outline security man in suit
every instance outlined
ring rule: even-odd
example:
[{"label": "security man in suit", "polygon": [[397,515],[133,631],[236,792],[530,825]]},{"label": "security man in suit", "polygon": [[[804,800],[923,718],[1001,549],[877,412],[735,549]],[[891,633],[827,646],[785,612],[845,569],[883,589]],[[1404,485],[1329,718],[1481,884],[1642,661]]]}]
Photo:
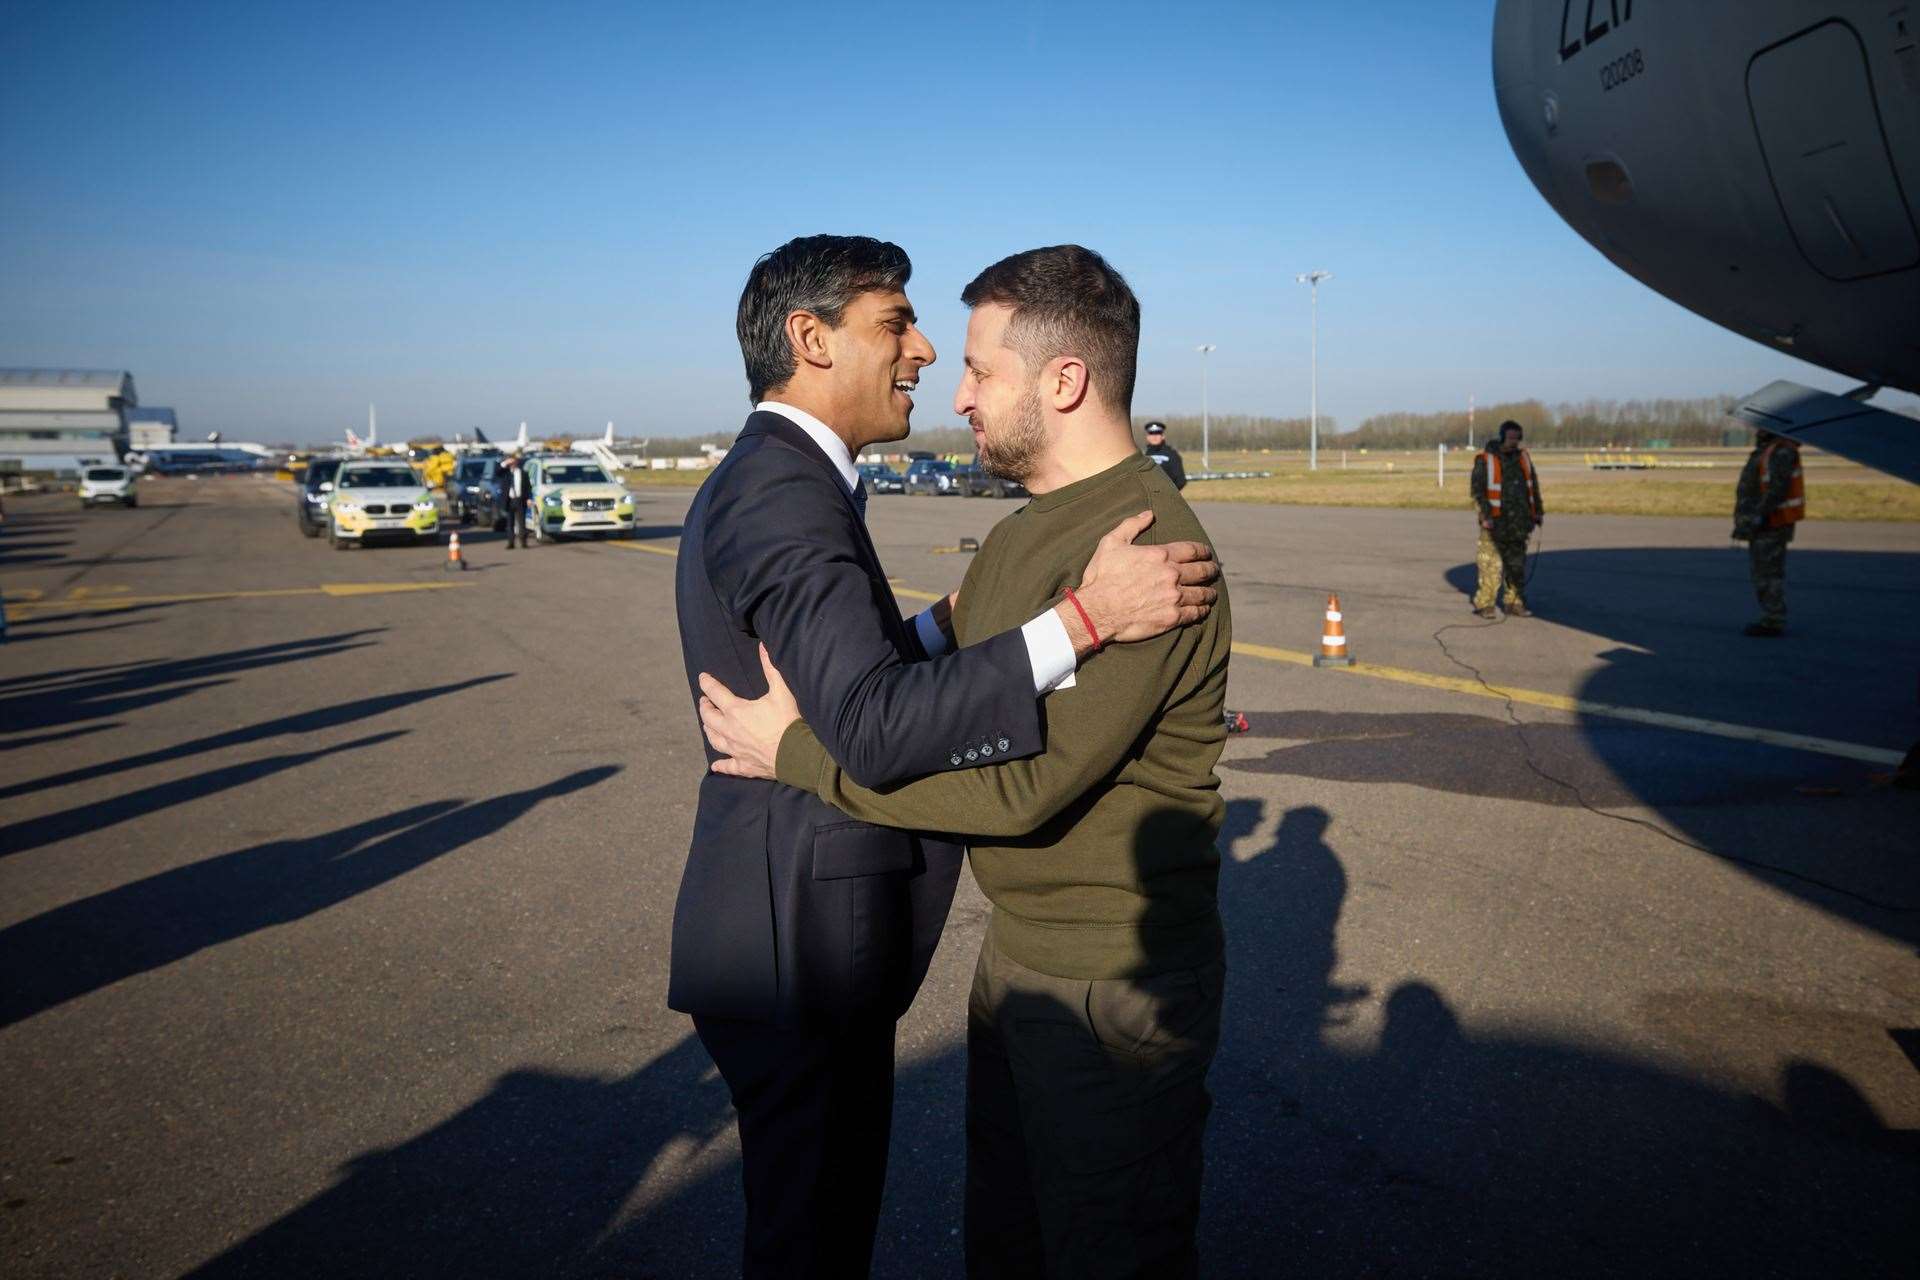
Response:
[{"label": "security man in suit", "polygon": [[1144,453],[1162,467],[1177,490],[1184,489],[1187,482],[1180,452],[1166,441],[1164,423],[1153,421],[1146,424],[1144,431],[1147,443]]},{"label": "security man in suit", "polygon": [[516,453],[508,455],[497,477],[501,510],[506,521],[507,549],[514,549],[517,540],[521,549],[527,546],[526,519],[531,496],[529,483],[521,457]]},{"label": "security man in suit", "polygon": [[[764,695],[775,662],[827,751],[848,774],[872,785],[1033,755],[1045,749],[1039,697],[1066,679],[1101,638],[1144,639],[1206,614],[1218,569],[1207,547],[1188,542],[1133,546],[1151,513],[1124,520],[1089,560],[1075,609],[1064,601],[975,645],[949,653],[951,601],[904,622],[865,526],[865,493],[852,462],[864,445],[905,438],[921,369],[935,360],[904,291],[912,266],[898,246],[864,237],[814,236],[791,241],[755,264],[738,304],[737,328],[755,412],[687,511],[677,565],[678,622],[691,695],[714,677],[747,696]],[[737,1112],[747,1209],[744,1272],[753,1277],[848,1279],[868,1274],[882,1191],[891,1117],[894,1029],[925,975],[958,879],[961,847],[936,837],[851,820],[808,792],[773,781],[709,773],[702,778],[692,840],[675,910],[668,1004],[687,1013],[728,1085]]]}]

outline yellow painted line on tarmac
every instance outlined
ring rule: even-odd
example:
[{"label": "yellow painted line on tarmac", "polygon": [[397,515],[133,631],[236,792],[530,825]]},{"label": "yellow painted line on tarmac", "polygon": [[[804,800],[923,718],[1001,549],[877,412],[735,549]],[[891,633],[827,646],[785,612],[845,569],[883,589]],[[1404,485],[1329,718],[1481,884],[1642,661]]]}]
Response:
[{"label": "yellow painted line on tarmac", "polygon": [[613,541],[609,545],[626,550],[642,552],[673,558],[677,558],[677,549],[655,546],[644,542],[622,541]]},{"label": "yellow painted line on tarmac", "polygon": [[1312,661],[1311,655],[1305,653],[1268,647],[1256,644],[1236,641],[1231,647],[1233,653],[1275,661],[1291,663],[1298,665],[1311,665]]},{"label": "yellow painted line on tarmac", "polygon": [[[1905,758],[1898,752],[1864,745],[1641,708],[1608,703],[1408,669],[1355,661],[1351,666],[1324,668],[1330,672],[1374,678],[1404,684],[1577,714],[1595,715],[1619,720],[1838,757],[1873,764],[1898,766]],[[1286,664],[1312,667],[1313,654],[1236,640],[1231,647],[1234,654]],[[945,599],[943,595],[891,584],[895,596],[931,602]],[[611,545],[672,557],[678,556],[675,550],[617,541]]]},{"label": "yellow painted line on tarmac", "polygon": [[347,597],[450,589],[472,585],[464,582],[420,583],[325,584],[317,587],[252,590],[143,596],[121,595],[109,596],[83,596],[60,599],[40,599],[29,601],[9,601],[7,606],[10,616],[33,611],[58,611],[73,610],[110,611],[148,605],[190,603],[228,600],[323,595],[334,597]]},{"label": "yellow painted line on tarmac", "polygon": [[[1572,713],[1592,715],[1694,733],[1787,748],[1875,764],[1897,766],[1904,760],[1900,752],[1806,735],[1500,685],[1356,661],[1351,666],[1323,668],[1330,672],[1369,677],[1405,684]],[[1236,641],[1231,650],[1236,654],[1295,665],[1312,666],[1313,654]]]},{"label": "yellow painted line on tarmac", "polygon": [[383,594],[402,592],[440,590],[469,585],[461,582],[422,583],[323,584],[318,590],[330,596],[353,596]]}]

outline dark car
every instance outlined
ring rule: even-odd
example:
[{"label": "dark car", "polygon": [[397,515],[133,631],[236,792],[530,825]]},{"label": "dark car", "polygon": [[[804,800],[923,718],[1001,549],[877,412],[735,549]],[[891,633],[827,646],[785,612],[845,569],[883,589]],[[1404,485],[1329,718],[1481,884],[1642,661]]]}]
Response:
[{"label": "dark car", "polygon": [[[503,458],[496,458],[493,471],[484,483],[475,484],[466,490],[464,499],[469,523],[498,532],[507,529],[507,501],[501,490],[507,474]],[[528,466],[529,457],[522,454],[522,467]],[[529,526],[534,527],[538,521],[530,515]]]},{"label": "dark car", "polygon": [[446,484],[450,515],[458,523],[464,525],[474,523],[476,509],[484,500],[482,495],[491,493],[494,477],[502,461],[498,455],[468,456],[462,457]]},{"label": "dark car", "polygon": [[904,480],[904,492],[908,494],[947,495],[959,495],[962,491],[953,464],[943,460],[931,459],[916,459],[911,464]]},{"label": "dark car", "polygon": [[506,529],[505,504],[500,491],[500,483],[506,472],[504,466],[497,466],[484,483],[476,483],[465,489],[463,496],[463,515],[466,523],[490,529],[497,532]]},{"label": "dark car", "polygon": [[870,494],[905,493],[905,482],[902,474],[881,463],[862,463],[857,468],[863,484]]},{"label": "dark car", "polygon": [[1027,491],[1020,482],[992,475],[977,462],[966,468],[965,495],[969,497],[984,496],[996,498],[1029,496]]},{"label": "dark car", "polygon": [[308,461],[297,499],[297,517],[301,531],[308,537],[317,537],[326,529],[328,521],[327,504],[333,489],[333,482],[342,460],[338,458],[316,458]]}]

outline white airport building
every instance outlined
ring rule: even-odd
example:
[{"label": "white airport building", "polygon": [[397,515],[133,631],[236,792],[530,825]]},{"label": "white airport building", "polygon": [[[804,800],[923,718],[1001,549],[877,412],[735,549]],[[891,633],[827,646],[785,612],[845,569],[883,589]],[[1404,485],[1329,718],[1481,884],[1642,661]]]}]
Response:
[{"label": "white airport building", "polygon": [[139,407],[132,375],[126,371],[0,368],[0,477],[29,477],[59,481],[77,480],[84,467],[118,464],[127,447],[129,413]]}]

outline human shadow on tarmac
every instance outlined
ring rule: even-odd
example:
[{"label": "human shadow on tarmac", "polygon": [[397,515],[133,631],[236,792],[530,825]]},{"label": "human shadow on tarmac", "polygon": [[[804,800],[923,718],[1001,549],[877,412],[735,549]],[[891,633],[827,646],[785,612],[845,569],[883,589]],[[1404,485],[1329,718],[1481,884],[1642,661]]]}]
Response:
[{"label": "human shadow on tarmac", "polygon": [[346,652],[376,643],[361,637],[378,635],[385,628],[370,628],[182,659],[149,661],[91,672],[59,673],[15,678],[39,686],[0,696],[0,732],[20,732],[109,717],[170,700],[232,681],[213,677],[230,677],[248,671]]},{"label": "human shadow on tarmac", "polygon": [[405,736],[407,730],[393,730],[330,746],[304,751],[248,760],[99,801],[20,821],[0,828],[0,859],[60,841],[91,834],[174,806],[200,800],[330,756],[375,745]]},{"label": "human shadow on tarmac", "polygon": [[[737,1162],[708,1151],[715,1142],[729,1141],[732,1115],[728,1094],[698,1040],[688,1032],[668,1051],[627,1075],[609,1078],[522,1068],[499,1077],[485,1096],[433,1127],[393,1147],[367,1151],[343,1165],[335,1186],[189,1274],[199,1280],[233,1277],[542,1277],[598,1274],[674,1276],[686,1280],[738,1272]],[[601,1236],[621,1220],[624,1207],[656,1162],[713,1166],[671,1198],[676,1215],[663,1226],[661,1248],[636,1250],[645,1261],[639,1269],[602,1271]],[[643,1206],[639,1214],[649,1222],[659,1215]]]},{"label": "human shadow on tarmac", "polygon": [[618,766],[601,766],[575,772],[548,784],[472,802],[451,799],[415,806],[310,838],[271,842],[176,868],[54,909],[0,931],[0,1025],[9,1025],[47,1009],[259,930],[302,919],[384,884],[508,826],[543,802],[582,791],[619,773]]},{"label": "human shadow on tarmac", "polygon": [[[1338,923],[1356,873],[1381,903],[1391,862],[1350,871],[1328,844],[1329,814],[1311,806],[1286,811],[1264,850],[1239,850],[1262,828],[1262,801],[1229,802],[1220,889],[1230,966],[1200,1226],[1201,1274],[1209,1277],[1336,1276],[1898,1275],[1907,1267],[1916,1197],[1910,1143],[1887,1129],[1846,1078],[1807,1058],[1786,1062],[1778,1082],[1753,1093],[1717,1089],[1654,1065],[1533,1030],[1466,1028],[1437,987],[1418,978],[1418,938],[1407,938],[1406,976],[1384,994],[1339,979]],[[685,1034],[664,1054],[625,1076],[595,1077],[525,1069],[502,1076],[485,1097],[397,1146],[368,1152],[343,1165],[339,1183],[191,1274],[201,1278],[366,1275],[423,1277],[670,1276],[683,1280],[738,1275],[742,1209],[727,1095],[694,1037]],[[965,1054],[956,1044],[899,1072],[891,1163],[873,1274],[888,1280],[959,1277]],[[1683,992],[1648,1016],[1690,1026],[1715,1005],[1715,992]]]},{"label": "human shadow on tarmac", "polygon": [[211,751],[223,750],[285,735],[303,735],[334,728],[505,679],[511,673],[498,673],[450,683],[349,701],[267,721],[144,753],[75,769],[6,786],[0,786],[0,800],[91,780]]},{"label": "human shadow on tarmac", "polygon": [[10,567],[22,564],[61,560],[63,556],[56,553],[56,549],[73,545],[72,540],[44,538],[36,540],[0,539],[0,567]]},{"label": "human shadow on tarmac", "polygon": [[[83,607],[77,601],[59,600],[47,602],[21,600],[8,603],[9,645],[35,637],[38,633],[20,634],[19,628],[96,619],[106,616],[120,618],[136,614],[148,614],[179,607],[191,601],[158,601],[144,604]],[[75,606],[67,612],[47,613],[48,608],[70,604]],[[18,611],[18,605],[33,604],[33,609],[21,617]]]},{"label": "human shadow on tarmac", "polygon": [[113,721],[102,724],[97,724],[8,741],[0,740],[0,751],[11,751],[40,746],[69,739],[122,728],[122,722]]},{"label": "human shadow on tarmac", "polygon": [[10,646],[26,642],[66,638],[127,629],[147,625],[155,619],[138,619],[101,626],[91,627],[78,627],[48,631],[35,631],[22,635],[16,629],[22,624],[9,619],[9,634],[6,643]]},{"label": "human shadow on tarmac", "polygon": [[0,679],[0,691],[17,691],[26,687],[77,684],[82,676],[96,680],[107,679],[153,663],[159,660],[130,660],[122,662],[27,673]]},{"label": "human shadow on tarmac", "polygon": [[[1756,613],[1744,554],[1698,549],[1644,548],[1542,552],[1529,602],[1541,618],[1621,642],[1575,691],[1584,700],[1873,745],[1920,740],[1913,681],[1920,668],[1920,554],[1793,549],[1789,556],[1790,634],[1778,640],[1754,640],[1738,633]],[[1527,725],[1522,757],[1578,787],[1579,798],[1596,805],[1645,804],[1690,842],[1829,912],[1908,943],[1920,943],[1920,861],[1911,856],[1913,830],[1920,825],[1920,795],[1878,786],[1869,775],[1885,766],[1583,714],[1576,729]],[[1462,627],[1445,636],[1450,651],[1495,684],[1505,678],[1495,646]],[[1465,564],[1447,574],[1454,586],[1471,591],[1474,567]],[[1411,749],[1394,755],[1396,771],[1413,760]],[[1511,729],[1510,749],[1523,747],[1522,736]]]},{"label": "human shadow on tarmac", "polygon": [[[1723,1090],[1598,1046],[1555,1039],[1543,1029],[1465,1028],[1435,985],[1420,979],[1418,937],[1406,937],[1405,976],[1382,994],[1338,982],[1337,922],[1354,876],[1366,878],[1370,910],[1389,910],[1393,858],[1366,856],[1362,868],[1344,864],[1328,844],[1326,811],[1306,806],[1285,812],[1269,848],[1224,863],[1220,894],[1230,943],[1226,1030],[1211,1082],[1218,1104],[1210,1139],[1203,1275],[1271,1276],[1279,1258],[1294,1275],[1894,1275],[1910,1261],[1910,1225],[1919,1206],[1908,1136],[1889,1133],[1845,1077],[1811,1060],[1794,1060],[1753,1093]],[[1689,989],[1647,1018],[1682,1029],[1711,1017],[1721,994]],[[1260,824],[1260,801],[1232,801],[1222,845],[1244,844]],[[1373,1045],[1341,1024],[1379,1019]],[[1487,964],[1522,964],[1490,949]]]}]

